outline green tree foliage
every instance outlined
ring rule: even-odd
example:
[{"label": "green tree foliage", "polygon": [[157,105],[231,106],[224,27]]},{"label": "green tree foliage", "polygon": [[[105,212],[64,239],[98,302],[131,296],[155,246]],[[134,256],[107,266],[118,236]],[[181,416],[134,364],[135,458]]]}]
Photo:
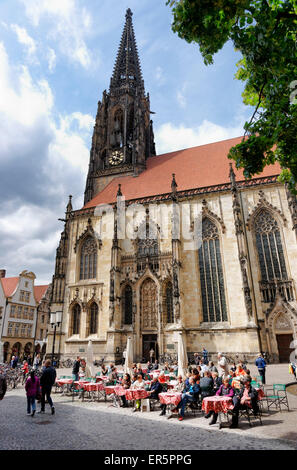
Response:
[{"label": "green tree foliage", "polygon": [[231,149],[228,156],[234,160],[237,168],[243,168],[245,177],[248,178],[261,172],[265,166],[278,161],[283,170],[280,177],[281,182],[286,182],[291,190],[296,193],[297,171],[297,15],[297,0],[178,0],[167,0],[173,12],[173,31],[190,43],[194,42],[198,44],[206,66],[212,64],[214,55],[224,46],[227,41],[231,40],[236,50],[243,55],[237,66],[236,78],[246,83],[242,97],[245,104],[254,106],[254,112],[249,122],[244,123],[245,134],[242,142]]}]

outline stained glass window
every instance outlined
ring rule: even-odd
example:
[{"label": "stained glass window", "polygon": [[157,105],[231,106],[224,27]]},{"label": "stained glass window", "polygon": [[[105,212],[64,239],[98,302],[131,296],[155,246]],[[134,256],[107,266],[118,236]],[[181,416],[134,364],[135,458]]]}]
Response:
[{"label": "stained glass window", "polygon": [[123,308],[124,320],[124,324],[128,325],[132,324],[132,289],[130,285],[128,285],[124,288],[123,295]]},{"label": "stained glass window", "polygon": [[76,304],[73,309],[72,318],[72,334],[79,334],[80,330],[80,317],[81,309],[79,305],[77,304]]},{"label": "stained glass window", "polygon": [[227,321],[227,311],[225,295],[224,281],[219,234],[217,226],[208,218],[204,218],[202,224],[202,243],[199,249],[199,261],[200,277],[202,301],[203,315],[203,321],[208,322],[212,322]]},{"label": "stained glass window", "polygon": [[83,244],[81,249],[80,270],[80,280],[87,279],[92,279],[96,278],[97,264],[97,245],[95,239],[91,237],[87,237]]},{"label": "stained glass window", "polygon": [[98,329],[98,305],[94,302],[93,302],[90,308],[89,317],[89,323],[90,321],[89,328],[90,334],[96,334]]},{"label": "stained glass window", "polygon": [[167,319],[167,323],[174,323],[173,304],[173,290],[172,283],[170,282],[168,282],[166,288],[165,296],[166,298],[166,307]]},{"label": "stained glass window", "polygon": [[258,254],[262,281],[270,281],[276,279],[287,280],[287,272],[279,227],[277,222],[270,212],[264,209],[259,212],[259,213],[255,219],[254,227],[256,238],[256,243]]}]

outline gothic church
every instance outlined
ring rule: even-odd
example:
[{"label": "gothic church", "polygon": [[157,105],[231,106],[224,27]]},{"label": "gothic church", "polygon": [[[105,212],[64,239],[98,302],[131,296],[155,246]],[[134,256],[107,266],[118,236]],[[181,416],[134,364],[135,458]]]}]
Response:
[{"label": "gothic church", "polygon": [[[95,358],[119,362],[129,337],[133,338],[134,361],[148,360],[152,347],[157,358],[166,356],[176,357],[178,339],[181,335],[189,356],[205,347],[212,356],[220,351],[233,358],[253,359],[259,351],[267,352],[274,361],[288,361],[292,341],[297,339],[297,314],[296,291],[297,269],[297,200],[278,180],[280,169],[277,164],[264,169],[263,174],[246,181],[241,170],[234,170],[226,157],[230,148],[242,140],[237,138],[156,156],[149,96],[145,91],[132,22],[132,13],[129,8],[108,93],[104,91],[96,116],[83,207],[77,211],[73,209],[70,197],[66,210],[64,227],[56,254],[56,262],[52,285],[51,312],[62,312],[62,320],[55,337],[55,354],[62,358],[86,355],[88,341],[92,341]],[[125,214],[124,231],[118,209],[120,204]],[[48,352],[52,350],[53,329],[49,332]]]}]

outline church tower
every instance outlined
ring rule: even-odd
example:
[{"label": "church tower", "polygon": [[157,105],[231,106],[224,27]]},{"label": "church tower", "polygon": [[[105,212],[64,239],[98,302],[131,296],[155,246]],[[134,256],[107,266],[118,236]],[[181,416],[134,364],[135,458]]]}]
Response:
[{"label": "church tower", "polygon": [[86,185],[84,203],[88,202],[106,186],[114,177],[126,175],[137,175],[146,168],[146,159],[155,154],[155,148],[152,122],[150,118],[150,103],[149,94],[145,94],[144,86],[132,21],[132,13],[129,8],[126,13],[126,20],[110,85],[109,92],[103,91],[102,103],[99,101],[97,114],[94,128],[88,173]]}]

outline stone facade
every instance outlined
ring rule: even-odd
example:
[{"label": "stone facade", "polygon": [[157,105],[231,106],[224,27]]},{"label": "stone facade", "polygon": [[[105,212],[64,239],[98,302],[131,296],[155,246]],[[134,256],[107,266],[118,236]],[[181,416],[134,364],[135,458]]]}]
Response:
[{"label": "stone facade", "polygon": [[[260,351],[268,353],[274,360],[279,361],[282,341],[297,340],[296,287],[297,272],[296,237],[296,200],[277,180],[277,170],[249,181],[237,180],[232,168],[215,184],[178,189],[178,174],[162,173],[164,185],[171,181],[171,192],[161,191],[157,194],[143,195],[137,179],[140,170],[146,176],[149,185],[150,172],[146,166],[154,152],[152,125],[149,121],[149,102],[145,99],[131,19],[132,15],[129,9],[109,94],[105,92],[97,114],[85,194],[85,208],[74,212],[70,199],[66,209],[65,223],[57,253],[51,300],[51,312],[62,311],[62,322],[57,331],[57,350],[60,357],[73,357],[86,352],[88,341],[92,340],[95,358],[116,361],[121,359],[129,337],[133,338],[134,356],[136,362],[148,358],[148,351],[153,348],[157,357],[176,357],[178,338],[182,332],[189,356],[205,347],[212,358],[220,350],[231,359],[242,358],[254,358]],[[127,136],[128,124],[126,117],[121,124],[114,116],[120,101],[124,115],[133,105],[141,127],[132,136],[131,148],[139,150],[127,163],[127,153],[108,167],[110,148],[105,142],[117,142],[119,127]],[[126,173],[127,179],[120,178],[118,190],[109,206],[97,209],[94,197],[105,192],[115,178]],[[124,191],[121,187],[132,173],[135,178],[135,195],[123,202]],[[196,147],[197,159],[192,160],[198,165],[204,151]],[[218,151],[219,167],[228,154]],[[124,223],[116,209],[124,206],[125,219]],[[127,71],[132,63],[134,68],[128,75],[123,73],[125,61]],[[50,331],[48,351],[54,335]],[[133,203],[141,203],[137,210],[133,210]],[[160,162],[172,158],[168,153]],[[184,170],[181,159],[180,179]],[[185,152],[180,158],[187,158]]]}]

